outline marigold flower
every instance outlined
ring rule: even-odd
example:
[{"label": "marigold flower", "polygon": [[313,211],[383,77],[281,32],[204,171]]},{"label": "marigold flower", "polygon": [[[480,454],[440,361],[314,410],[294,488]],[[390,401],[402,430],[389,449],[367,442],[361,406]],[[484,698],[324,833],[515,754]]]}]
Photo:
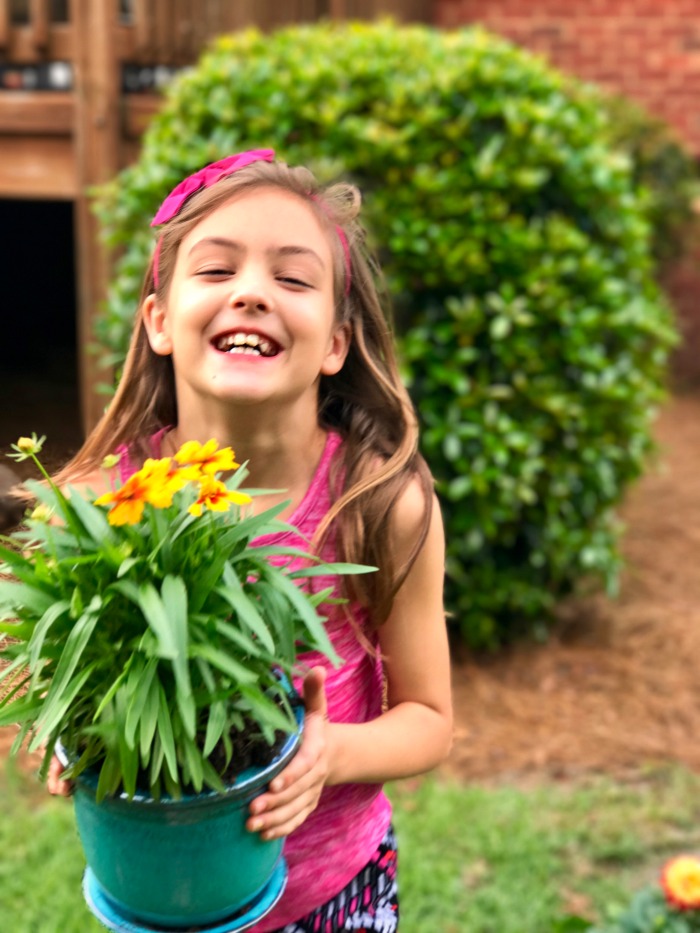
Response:
[{"label": "marigold flower", "polygon": [[175,455],[175,459],[179,464],[196,466],[202,475],[213,475],[219,472],[236,469],[239,465],[235,460],[233,449],[229,447],[218,449],[218,443],[215,439],[211,439],[203,445],[196,441],[189,441],[184,443]]},{"label": "marigold flower", "polygon": [[198,499],[187,510],[193,515],[200,517],[204,508],[214,511],[227,511],[232,504],[244,505],[252,501],[250,495],[233,490],[228,490],[225,484],[211,476],[205,475],[200,482],[200,490]]},{"label": "marigold flower", "polygon": [[680,855],[670,860],[662,869],[661,882],[667,901],[673,906],[685,910],[700,909],[700,858],[689,855]]}]

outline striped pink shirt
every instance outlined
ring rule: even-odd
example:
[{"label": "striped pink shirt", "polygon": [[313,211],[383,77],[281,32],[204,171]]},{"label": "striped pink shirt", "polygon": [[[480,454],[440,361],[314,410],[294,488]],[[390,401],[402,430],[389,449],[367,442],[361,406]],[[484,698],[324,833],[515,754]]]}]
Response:
[{"label": "striped pink shirt", "polygon": [[[391,806],[379,784],[346,784],[324,788],[317,809],[285,841],[284,854],[289,870],[289,878],[282,898],[272,911],[251,929],[251,933],[268,933],[304,916],[339,893],[366,864],[378,847],[390,823]],[[336,651],[344,663],[336,670],[316,652],[302,655],[299,662],[309,666],[323,664],[327,669],[326,687],[329,718],[334,722],[363,723],[379,717],[382,707],[382,667],[378,657],[372,657],[361,644],[341,608],[330,606],[321,611],[329,617],[325,627]],[[304,498],[289,520],[306,540],[301,540],[291,531],[260,537],[256,543],[281,544],[306,547],[331,504],[330,471],[334,457],[342,442],[338,434],[329,433],[321,459]],[[355,623],[366,630],[370,643],[376,647],[376,636],[367,629],[367,612],[362,607],[352,606]],[[333,544],[329,542],[322,553],[323,560],[335,560]],[[122,456],[123,479],[136,469]],[[315,578],[319,590],[333,584],[333,578]],[[160,456],[159,446],[163,431],[153,438],[154,456]]]}]

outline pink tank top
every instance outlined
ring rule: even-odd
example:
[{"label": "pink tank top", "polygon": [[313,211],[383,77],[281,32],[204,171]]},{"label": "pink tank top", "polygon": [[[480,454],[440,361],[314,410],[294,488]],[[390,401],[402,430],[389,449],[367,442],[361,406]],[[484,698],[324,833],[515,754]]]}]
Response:
[{"label": "pink tank top", "polygon": [[[251,929],[251,933],[268,933],[304,916],[339,893],[368,862],[385,834],[391,820],[391,806],[379,784],[346,784],[324,788],[317,808],[285,841],[284,854],[289,870],[288,882],[282,898],[273,910]],[[361,645],[353,629],[339,608],[331,606],[322,611],[328,618],[326,629],[336,651],[345,662],[336,670],[320,654],[308,653],[300,657],[300,662],[308,666],[323,664],[327,669],[326,687],[329,719],[336,722],[361,723],[376,719],[382,711],[383,680],[381,662]],[[329,433],[321,459],[304,498],[289,520],[307,540],[311,539],[331,503],[330,470],[334,457],[342,442],[338,434]],[[256,543],[294,545],[305,549],[308,544],[290,531],[260,537]],[[371,644],[376,647],[376,636],[367,627],[367,611],[353,604],[352,609],[355,624],[364,629]],[[121,464],[123,479],[136,469],[123,455]],[[322,554],[323,560],[335,560],[333,543],[328,542]],[[153,437],[154,456],[160,456],[160,442],[164,431]],[[334,583],[333,578],[315,578],[320,590]]]}]

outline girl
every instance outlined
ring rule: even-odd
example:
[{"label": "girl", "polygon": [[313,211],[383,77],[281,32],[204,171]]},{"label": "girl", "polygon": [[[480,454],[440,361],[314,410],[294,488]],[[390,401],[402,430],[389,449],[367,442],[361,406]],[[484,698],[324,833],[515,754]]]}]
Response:
[{"label": "girl", "polygon": [[[102,459],[120,447],[127,452],[120,465],[124,479],[148,457],[172,455],[184,441],[215,439],[249,463],[251,486],[285,490],[254,498],[256,510],[291,499],[283,515],[327,558],[377,565],[380,572],[356,577],[349,588],[351,614],[333,608],[326,626],[344,665],[335,671],[318,656],[305,657],[311,669],[302,686],[306,710],[305,738],[296,758],[251,805],[248,829],[267,839],[283,835],[290,879],[280,903],[254,927],[255,933],[352,930],[394,931],[397,927],[396,849],[383,782],[425,772],[445,758],[451,743],[450,669],[442,600],[444,550],[441,520],[427,467],[417,451],[416,417],[398,375],[393,346],[358,223],[360,193],[350,185],[336,185],[322,192],[309,171],[276,162],[272,150],[255,150],[227,158],[185,179],[166,199],[152,222],[162,228],[149,268],[123,378],[107,414],[59,478],[103,491]],[[48,788],[55,794],[69,791],[54,760]]]}]

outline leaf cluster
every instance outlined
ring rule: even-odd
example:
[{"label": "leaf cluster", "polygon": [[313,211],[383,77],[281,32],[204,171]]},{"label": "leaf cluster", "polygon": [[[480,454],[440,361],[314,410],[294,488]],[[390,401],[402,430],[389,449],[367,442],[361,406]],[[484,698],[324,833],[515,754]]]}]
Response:
[{"label": "leaf cluster", "polygon": [[[59,738],[71,763],[65,777],[75,777],[88,768],[99,767],[98,799],[123,789],[130,797],[139,789],[179,796],[184,788],[222,790],[221,769],[215,769],[209,759],[215,747],[223,745],[226,768],[231,760],[231,733],[252,726],[271,745],[278,730],[289,734],[298,727],[284,680],[295,674],[299,652],[314,650],[339,663],[319,613],[339,599],[327,578],[368,569],[352,565],[323,563],[295,547],[268,545],[263,536],[294,527],[275,519],[284,504],[255,515],[237,509],[195,517],[187,511],[197,494],[187,487],[176,493],[169,508],[146,507],[140,523],[113,527],[103,507],[93,504],[82,492],[69,488],[65,494],[49,484],[28,481],[27,485],[41,506],[0,550],[0,659],[7,663],[0,676],[8,690],[0,703],[0,725],[20,723],[15,752],[29,735],[31,750],[46,746],[43,774]],[[227,482],[229,490],[238,487],[246,472],[239,468]],[[56,520],[46,521],[47,509]]]},{"label": "leaf cluster", "polygon": [[648,887],[636,893],[627,907],[607,924],[589,928],[589,933],[700,933],[700,912],[693,910],[684,911],[671,907],[659,887]]},{"label": "leaf cluster", "polygon": [[288,163],[309,165],[322,180],[350,179],[362,188],[370,242],[379,255],[395,303],[405,376],[423,423],[422,449],[434,473],[445,510],[448,548],[447,602],[465,640],[476,646],[493,646],[523,632],[541,634],[554,602],[584,578],[603,580],[614,589],[619,562],[614,508],[631,482],[641,474],[651,447],[650,422],[663,395],[667,357],[677,337],[671,313],[655,282],[652,243],[655,201],[637,179],[634,148],[615,138],[605,97],[552,70],[542,61],[477,28],[449,31],[381,22],[295,26],[267,35],[251,30],[218,38],[196,66],[177,77],[145,136],[140,159],[102,192],[99,211],[106,235],[123,253],[107,310],[99,322],[99,340],[118,364],[123,358],[141,278],[153,245],[147,224],[165,193],[195,168],[241,149],[271,145]]}]

